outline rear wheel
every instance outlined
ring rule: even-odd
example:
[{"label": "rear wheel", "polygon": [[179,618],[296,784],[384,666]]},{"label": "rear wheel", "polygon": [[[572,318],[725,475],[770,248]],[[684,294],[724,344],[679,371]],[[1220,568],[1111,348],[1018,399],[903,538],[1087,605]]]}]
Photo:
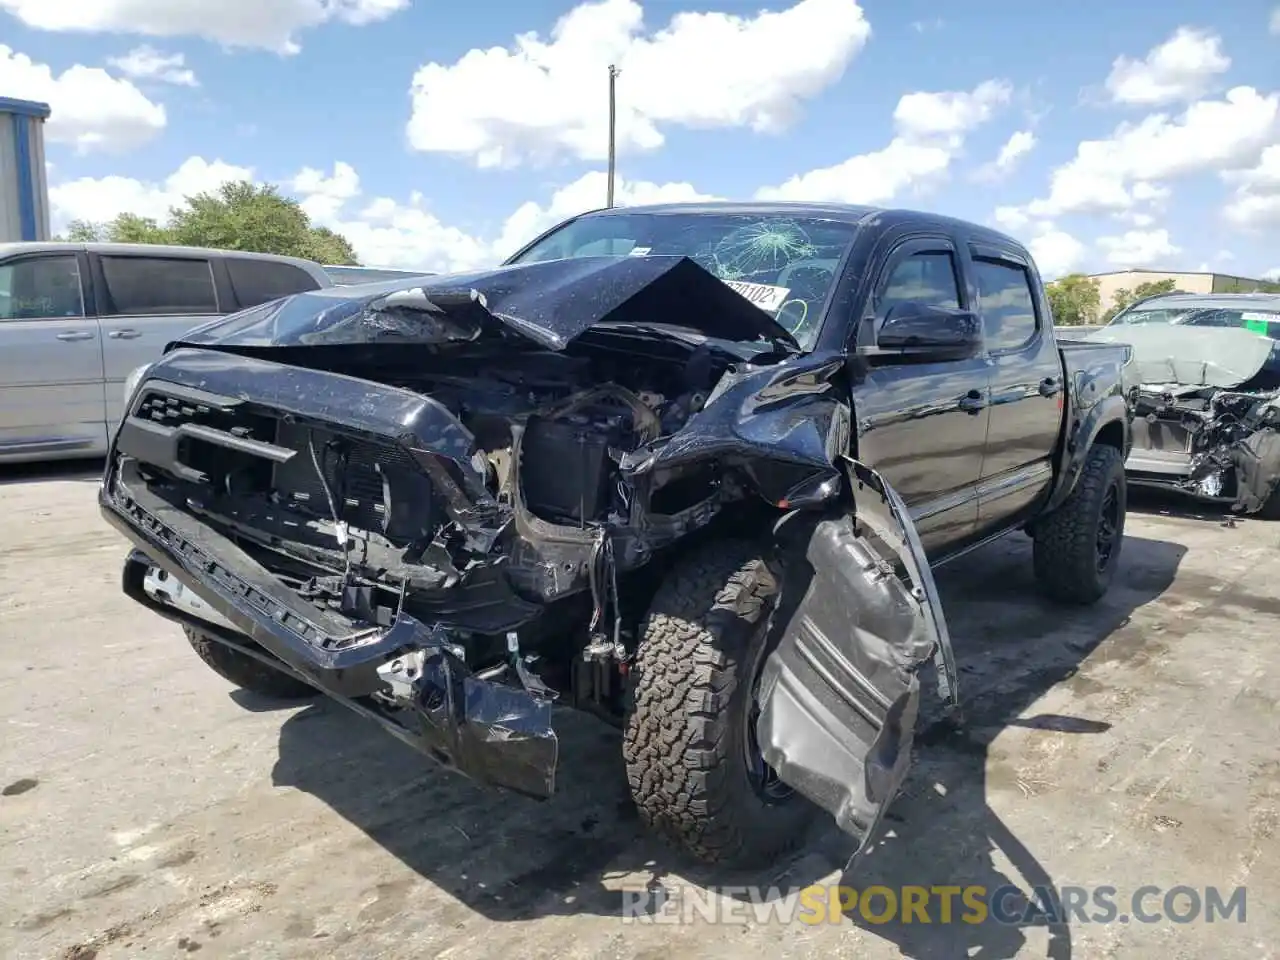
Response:
[{"label": "rear wheel", "polygon": [[1262,519],[1270,521],[1275,521],[1280,520],[1280,483],[1273,490],[1256,515]]},{"label": "rear wheel", "polygon": [[215,672],[236,686],[264,696],[281,699],[299,699],[316,695],[316,688],[284,672],[232,648],[194,627],[183,626],[187,639],[199,657]]},{"label": "rear wheel", "polygon": [[1100,445],[1091,449],[1075,488],[1065,502],[1051,514],[1036,521],[1034,529],[1034,570],[1041,587],[1052,598],[1064,603],[1093,604],[1106,593],[1114,576],[1122,546],[1127,503],[1123,456],[1116,448]]},{"label": "rear wheel", "polygon": [[763,759],[755,735],[760,671],[768,651],[771,617],[778,595],[778,580],[752,542],[718,542],[688,556],[663,580],[644,622],[634,670],[634,702],[626,720],[623,750],[630,787],[643,821],[666,840],[706,862],[736,867],[770,864],[802,841],[816,810],[782,782]]}]

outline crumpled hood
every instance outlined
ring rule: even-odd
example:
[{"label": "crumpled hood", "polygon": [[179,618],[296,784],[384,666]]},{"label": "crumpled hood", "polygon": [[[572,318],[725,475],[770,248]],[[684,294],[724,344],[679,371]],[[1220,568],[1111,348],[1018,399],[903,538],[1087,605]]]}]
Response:
[{"label": "crumpled hood", "polygon": [[188,333],[177,343],[194,346],[255,347],[351,344],[380,342],[435,343],[473,340],[495,324],[551,349],[560,350],[597,323],[670,324],[690,328],[713,338],[746,342],[763,337],[796,345],[789,332],[764,311],[686,256],[576,258],[497,267],[486,271],[404,279],[299,293],[220,319]]},{"label": "crumpled hood", "polygon": [[1242,385],[1257,375],[1273,356],[1277,342],[1248,330],[1236,328],[1195,327],[1169,324],[1112,325],[1088,334],[1085,339],[1092,341],[1127,343],[1132,346],[1137,379],[1144,384],[1178,384],[1201,387],[1233,388]]}]

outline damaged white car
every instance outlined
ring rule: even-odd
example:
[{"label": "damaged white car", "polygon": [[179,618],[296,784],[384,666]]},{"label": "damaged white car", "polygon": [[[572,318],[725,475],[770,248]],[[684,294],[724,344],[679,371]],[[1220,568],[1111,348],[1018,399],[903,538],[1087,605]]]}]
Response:
[{"label": "damaged white car", "polygon": [[1089,340],[1127,343],[1133,347],[1133,378],[1140,383],[1129,392],[1134,409],[1133,447],[1125,465],[1129,482],[1171,488],[1204,500],[1229,503],[1235,511],[1280,520],[1280,336],[1280,294],[1240,294],[1198,295],[1176,294],[1146,299],[1118,315],[1109,325],[1086,336]]}]

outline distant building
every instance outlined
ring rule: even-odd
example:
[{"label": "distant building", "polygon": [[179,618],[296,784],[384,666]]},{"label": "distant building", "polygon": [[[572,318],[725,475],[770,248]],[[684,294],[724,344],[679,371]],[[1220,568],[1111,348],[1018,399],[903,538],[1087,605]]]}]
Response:
[{"label": "distant building", "polygon": [[50,223],[44,147],[44,123],[50,115],[50,107],[46,104],[0,96],[0,243],[19,241],[41,241],[50,239]]},{"label": "distant building", "polygon": [[1095,274],[1090,277],[1098,281],[1101,308],[1104,312],[1112,306],[1115,293],[1121,289],[1132,291],[1142,284],[1173,280],[1175,289],[1187,293],[1207,294],[1212,293],[1245,293],[1280,289],[1278,285],[1262,280],[1218,273],[1200,272],[1173,272],[1136,269]]}]

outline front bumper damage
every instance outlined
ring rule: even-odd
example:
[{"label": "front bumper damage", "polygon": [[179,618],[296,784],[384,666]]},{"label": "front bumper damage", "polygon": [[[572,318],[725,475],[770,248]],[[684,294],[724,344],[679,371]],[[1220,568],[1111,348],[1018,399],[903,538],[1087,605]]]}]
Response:
[{"label": "front bumper damage", "polygon": [[1126,474],[1133,484],[1164,487],[1202,499],[1231,505],[1234,510],[1253,514],[1266,504],[1280,480],[1280,343],[1241,328],[1165,324],[1109,325],[1087,337],[1091,341],[1128,343],[1132,352],[1134,386],[1127,395],[1133,414],[1133,446],[1126,462]]},{"label": "front bumper damage", "polygon": [[511,671],[522,686],[503,684],[492,670],[481,676],[471,671],[461,657],[462,649],[442,628],[429,627],[403,613],[387,628],[357,628],[348,619],[305,603],[231,541],[148,491],[125,464],[109,467],[98,497],[102,514],[136,546],[124,565],[122,586],[126,595],[169,619],[194,627],[216,640],[282,668],[382,726],[399,739],[450,768],[483,783],[542,800],[554,793],[559,741],[551,726],[552,695],[521,668],[517,635],[510,635]]},{"label": "front bumper damage", "polygon": [[1130,399],[1135,413],[1135,446],[1125,466],[1134,483],[1165,487],[1206,500],[1230,504],[1234,510],[1250,514],[1262,509],[1280,483],[1280,390],[1252,390],[1166,384],[1141,386]]}]

